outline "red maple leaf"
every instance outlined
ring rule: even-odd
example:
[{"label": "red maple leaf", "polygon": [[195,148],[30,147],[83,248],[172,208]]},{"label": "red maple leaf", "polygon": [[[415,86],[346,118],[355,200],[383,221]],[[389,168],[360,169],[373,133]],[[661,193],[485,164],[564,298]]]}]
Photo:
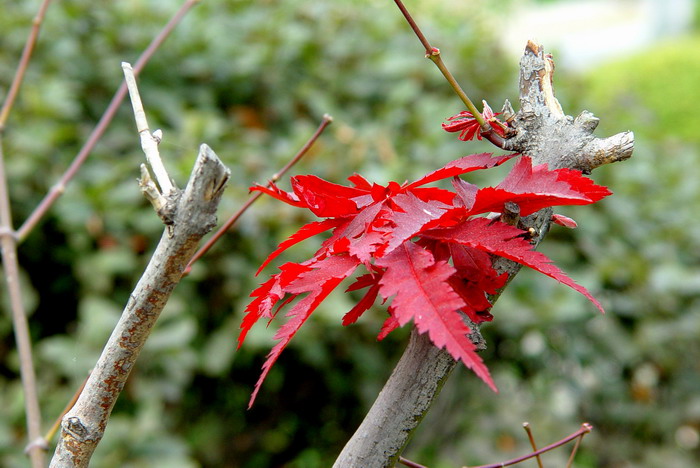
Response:
[{"label": "red maple leaf", "polygon": [[521,216],[526,216],[546,207],[562,205],[583,205],[593,203],[598,201],[611,193],[606,187],[595,185],[592,180],[582,176],[580,171],[569,169],[548,170],[546,164],[533,167],[529,157],[523,156],[516,163],[506,178],[495,187],[489,187],[478,190],[470,214],[476,214],[488,212],[502,212],[504,203],[511,202],[518,204]]},{"label": "red maple leaf", "polygon": [[470,330],[461,317],[458,312],[468,306],[451,287],[447,280],[457,271],[448,262],[436,261],[430,252],[411,242],[406,242],[386,256],[377,260],[377,265],[386,268],[380,283],[380,294],[386,298],[394,296],[392,303],[393,317],[400,327],[413,320],[419,332],[428,334],[432,342],[439,348],[445,348],[456,359],[460,359],[494,390],[496,388],[484,363],[476,353],[475,347],[468,337]]},{"label": "red maple leaf", "polygon": [[[474,117],[472,113],[468,111],[463,111],[447,119],[449,123],[443,123],[442,128],[448,132],[460,132],[459,139],[463,141],[471,140],[476,136],[478,140],[482,140],[480,125]],[[504,137],[506,126],[505,124],[495,117],[501,113],[494,113],[486,101],[482,101],[483,105],[483,109],[482,116],[488,125],[500,135]]]},{"label": "red maple leaf", "polygon": [[[322,301],[360,266],[364,265],[369,272],[358,277],[347,291],[367,289],[359,301],[343,318],[343,325],[354,323],[375,303],[378,296],[391,301],[387,318],[378,335],[380,340],[397,327],[413,321],[420,333],[427,333],[434,345],[445,349],[456,359],[461,360],[493,389],[494,383],[468,337],[470,331],[462,317],[463,312],[475,323],[491,320],[489,296],[505,285],[507,275],[498,273],[492,266],[491,255],[501,256],[525,265],[555,279],[585,295],[602,311],[602,307],[587,290],[568,277],[543,254],[534,250],[524,231],[503,223],[475,215],[489,211],[501,212],[506,201],[517,203],[523,215],[554,205],[573,205],[594,203],[610,193],[605,187],[596,185],[577,171],[562,169],[551,171],[544,166],[532,167],[529,157],[521,157],[506,178],[497,186],[480,189],[456,177],[469,172],[497,166],[516,155],[493,156],[489,154],[477,154],[458,159],[412,183],[373,184],[357,174],[350,177],[351,186],[338,185],[313,176],[292,177],[292,192],[285,192],[276,187],[253,187],[291,205],[308,209],[326,220],[307,224],[280,245],[264,262],[261,269],[287,248],[307,238],[331,230],[331,234],[311,259],[301,263],[284,263],[280,270],[253,292],[242,323],[239,347],[253,325],[261,319],[273,320],[280,308],[300,297],[286,314],[288,320],[275,334],[276,344],[268,356],[250,401],[251,406],[271,367],[292,338]],[[453,191],[423,185],[453,177]]]},{"label": "red maple leaf", "polygon": [[534,250],[531,244],[524,238],[522,230],[501,222],[484,218],[471,218],[458,226],[424,232],[425,237],[464,245],[509,259],[527,266],[555,279],[587,297],[601,312],[605,312],[600,303],[583,287],[577,284],[552,263],[550,259],[540,252]]}]

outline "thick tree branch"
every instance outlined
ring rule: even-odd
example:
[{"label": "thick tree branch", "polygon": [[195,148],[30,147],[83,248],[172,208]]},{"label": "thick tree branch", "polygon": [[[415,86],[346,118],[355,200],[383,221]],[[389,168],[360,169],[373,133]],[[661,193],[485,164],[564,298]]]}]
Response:
[{"label": "thick tree branch", "polygon": [[143,275],[136,286],[85,387],[74,407],[63,417],[61,438],[50,466],[54,468],[87,467],[92,453],[103,436],[109,415],[150,332],[181,276],[186,264],[194,253],[200,240],[216,223],[216,211],[224,185],[229,177],[229,171],[208,146],[202,145],[188,184],[183,193],[170,198],[174,215],[172,224],[165,231]]},{"label": "thick tree branch", "polygon": [[[533,164],[547,163],[551,169],[567,167],[588,172],[600,165],[623,160],[631,157],[634,138],[631,131],[603,139],[597,138],[592,134],[599,120],[585,110],[575,119],[565,115],[553,92],[553,61],[539,45],[529,41],[520,64],[520,109],[513,118],[511,136],[503,142],[506,149],[524,153],[533,158]],[[426,336],[419,335],[414,331],[406,351],[361,425],[340,454],[334,466],[340,468],[381,468],[393,466],[455,365],[454,361],[447,351],[435,349]],[[552,211],[548,209],[518,220],[518,226],[533,233],[532,241],[536,246],[548,232]],[[507,271],[511,279],[521,269],[519,264],[498,257],[493,264],[500,271]],[[481,338],[476,332],[471,339]]]},{"label": "thick tree branch", "polygon": [[216,210],[224,187],[231,173],[207,145],[202,145],[186,188],[182,192],[172,183],[159,154],[158,145],[160,138],[150,133],[132,68],[127,62],[122,67],[131,97],[138,131],[146,157],[157,179],[158,187],[151,178],[148,169],[142,164],[140,185],[144,194],[148,198],[167,227],[143,275],[137,284],[116,326],[74,406],[63,416],[61,437],[50,466],[57,468],[87,467],[94,450],[102,438],[113,407],[156,321],[175,287],[182,277],[185,267],[195,252],[200,239],[216,225]]}]

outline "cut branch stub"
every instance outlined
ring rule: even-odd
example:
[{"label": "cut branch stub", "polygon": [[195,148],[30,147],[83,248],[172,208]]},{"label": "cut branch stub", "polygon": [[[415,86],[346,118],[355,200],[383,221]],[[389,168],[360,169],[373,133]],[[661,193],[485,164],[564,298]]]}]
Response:
[{"label": "cut branch stub", "polygon": [[565,114],[554,94],[553,85],[554,65],[551,56],[545,54],[542,47],[529,41],[520,63],[520,109],[512,120],[511,125],[515,131],[514,136],[506,140],[506,149],[520,152],[531,156],[536,164],[547,163],[551,169],[564,168],[577,169],[587,173],[604,164],[625,160],[633,154],[634,136],[630,131],[617,134],[608,138],[598,138],[592,135],[600,120],[588,111],[584,111],[575,119]]}]

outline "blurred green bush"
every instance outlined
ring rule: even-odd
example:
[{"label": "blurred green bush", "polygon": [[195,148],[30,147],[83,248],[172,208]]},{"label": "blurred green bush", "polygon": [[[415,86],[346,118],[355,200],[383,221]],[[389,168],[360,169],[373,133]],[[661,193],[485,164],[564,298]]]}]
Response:
[{"label": "blurred green bush", "polygon": [[[675,53],[663,48],[583,77],[557,75],[560,97],[569,114],[586,107],[602,118],[600,135],[633,128],[638,142],[634,159],[594,174],[618,194],[597,207],[565,210],[580,222],[578,231],[554,230],[543,249],[605,302],[609,315],[599,318],[586,302],[554,282],[522,272],[495,309],[496,320],[484,329],[491,346],[484,356],[501,391],[495,395],[463,369],[457,369],[406,454],[434,468],[501,461],[528,450],[520,424],[530,420],[541,444],[560,438],[586,420],[595,426],[577,460],[581,466],[697,466],[700,417],[698,370],[698,216],[697,154],[688,113],[667,112],[693,102],[692,65],[676,59],[673,85],[657,79]],[[266,1],[201,2],[184,20],[140,76],[139,83],[151,125],[165,131],[161,151],[178,183],[184,184],[200,142],[207,142],[234,171],[219,214],[224,219],[246,199],[248,185],[264,181],[295,153],[327,112],[336,121],[296,170],[339,182],[355,171],[380,182],[410,179],[466,153],[493,150],[484,144],[464,144],[440,130],[440,121],[462,109],[392,4],[372,0]],[[252,273],[275,245],[307,221],[306,214],[263,198],[176,289],[121,397],[92,464],[101,467],[328,467],[375,397],[405,345],[405,329],[379,344],[374,340],[383,319],[382,308],[347,330],[340,327],[340,316],[351,307],[352,298],[336,294],[300,332],[271,373],[253,410],[244,410],[275,330],[256,329],[243,349],[234,353],[238,326],[250,292],[260,280]],[[48,217],[20,248],[27,303],[30,309],[45,427],[49,425],[94,363],[161,233],[162,225],[139,193],[135,181],[142,158],[129,106],[126,102],[97,149]],[[22,221],[64,170],[105,108],[121,78],[120,61],[133,61],[177,8],[177,0],[93,2],[70,0],[51,4],[36,53],[6,134],[5,147],[16,225]],[[499,12],[488,2],[422,1],[413,13],[473,98],[486,97],[494,108],[517,96],[516,65],[499,53],[492,19]],[[22,398],[10,321],[3,313],[0,326],[0,466],[25,466]],[[0,19],[0,89],[7,89],[38,2],[8,2]],[[660,106],[672,87],[685,83],[687,99]],[[288,254],[299,259],[316,249],[306,242]],[[566,457],[563,452],[550,455],[552,466]],[[646,68],[651,55],[660,69]]]}]

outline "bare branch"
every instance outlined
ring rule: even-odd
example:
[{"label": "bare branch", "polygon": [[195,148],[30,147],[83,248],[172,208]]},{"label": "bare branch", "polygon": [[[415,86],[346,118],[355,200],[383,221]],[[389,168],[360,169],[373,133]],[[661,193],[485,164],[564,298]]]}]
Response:
[{"label": "bare branch", "polygon": [[420,423],[455,366],[456,362],[449,354],[435,347],[426,334],[421,335],[414,329],[411,334],[408,346],[389,379],[362,423],[334,463],[333,468],[388,468],[394,466],[413,433]]},{"label": "bare branch", "polygon": [[144,165],[140,165],[142,173],[140,185],[145,196],[149,199],[167,227],[143,275],[132,293],[124,311],[74,406],[63,416],[61,437],[50,466],[58,468],[87,467],[94,450],[102,438],[113,407],[156,321],[175,287],[182,277],[184,269],[201,239],[216,223],[216,210],[225,185],[231,173],[207,145],[202,145],[186,188],[183,193],[172,184],[158,152],[161,135],[154,136],[150,132],[132,68],[128,63],[122,63],[128,89],[130,93],[138,131],[144,152],[161,188],[156,187]]},{"label": "bare branch", "polygon": [[536,451],[524,456],[518,457],[514,459],[499,463],[474,467],[472,468],[497,468],[515,465],[531,458],[537,457],[542,454],[564,445],[572,440],[577,439],[576,445],[578,446],[582,437],[586,434],[592,431],[593,427],[587,423],[583,423],[580,429],[568,436],[556,442]]},{"label": "bare branch", "polygon": [[[537,452],[537,445],[534,438],[529,422],[524,422],[523,427],[526,432],[533,451]],[[538,468],[544,468],[540,455],[541,454],[536,454],[536,460],[538,464]]]}]

